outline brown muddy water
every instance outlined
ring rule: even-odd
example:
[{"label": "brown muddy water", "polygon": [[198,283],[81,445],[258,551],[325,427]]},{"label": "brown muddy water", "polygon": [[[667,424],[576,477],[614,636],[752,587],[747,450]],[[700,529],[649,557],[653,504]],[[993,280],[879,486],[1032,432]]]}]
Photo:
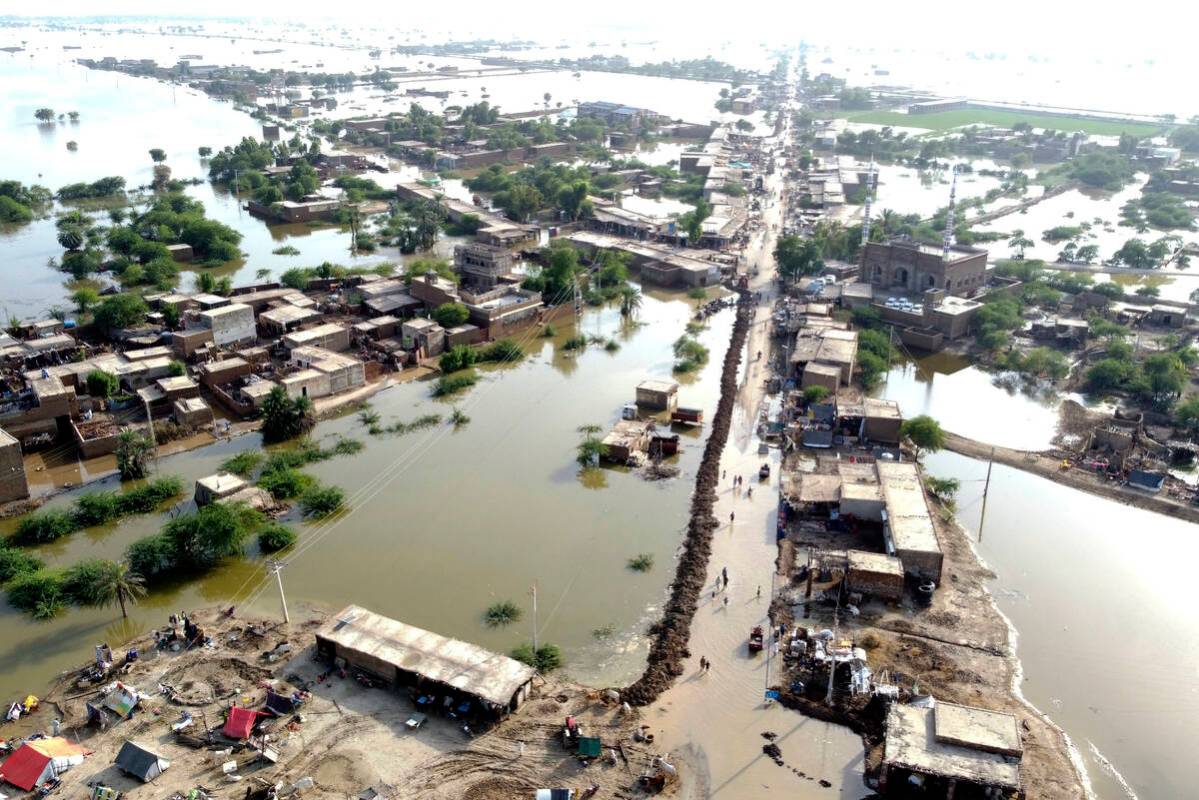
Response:
[{"label": "brown muddy water", "polygon": [[[1189,611],[1191,568],[1199,557],[1199,542],[1194,525],[1075,490],[998,464],[993,469],[979,554],[998,576],[989,586],[999,607],[1018,631],[1017,654],[1023,666],[1023,694],[1067,732],[1080,754],[1098,798],[1194,798],[1191,764],[1199,731],[1199,623]],[[947,452],[926,457],[926,467],[934,475],[956,477],[963,483],[958,495],[959,520],[977,537],[987,463]]]},{"label": "brown muddy water", "polygon": [[[539,584],[539,638],[564,647],[570,674],[592,683],[616,683],[631,678],[645,658],[641,634],[663,597],[687,515],[687,502],[702,446],[702,431],[681,431],[680,477],[650,483],[624,468],[580,471],[573,459],[580,424],[611,425],[645,376],[670,376],[673,340],[681,334],[695,304],[685,299],[660,295],[645,297],[638,327],[628,327],[614,308],[588,311],[581,330],[617,340],[622,346],[615,354],[593,345],[577,357],[560,348],[571,326],[560,326],[557,339],[527,339],[529,356],[521,365],[485,370],[484,381],[454,401],[472,420],[457,432],[448,425],[402,437],[371,437],[353,413],[319,425],[316,436],[348,435],[367,443],[363,453],[307,467],[309,473],[346,491],[350,511],[325,525],[294,521],[301,539],[283,575],[290,602],[310,601],[335,609],[351,601],[426,628],[505,651],[532,637],[530,586]],[[0,697],[39,690],[54,673],[86,658],[90,644],[161,623],[170,612],[191,607],[234,604],[261,613],[278,613],[275,584],[265,581],[261,560],[252,546],[248,555],[201,577],[152,594],[121,624],[115,611],[70,609],[57,620],[39,624],[5,605],[0,612]],[[149,515],[78,533],[36,551],[54,567],[88,557],[119,558],[131,541],[160,529],[167,515]],[[713,352],[704,370],[680,380],[682,402],[714,411],[721,359],[730,333],[732,311],[725,311],[699,337]],[[448,415],[453,404],[431,399],[429,382],[419,381],[387,388],[369,402],[385,423],[432,413]],[[188,486],[234,453],[262,446],[256,434],[159,460],[158,472],[183,476]],[[524,619],[509,628],[486,629],[480,616],[490,603],[511,598],[524,608]],[[645,574],[627,569],[626,560],[641,553],[652,553],[656,568]],[[50,506],[63,506],[85,489],[54,497]]]}]

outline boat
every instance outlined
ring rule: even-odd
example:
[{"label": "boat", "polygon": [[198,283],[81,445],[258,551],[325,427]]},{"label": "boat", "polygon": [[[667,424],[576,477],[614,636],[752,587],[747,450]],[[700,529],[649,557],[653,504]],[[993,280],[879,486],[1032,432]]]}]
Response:
[{"label": "boat", "polygon": [[763,628],[759,625],[752,628],[748,641],[748,649],[750,653],[761,652],[764,646]]}]

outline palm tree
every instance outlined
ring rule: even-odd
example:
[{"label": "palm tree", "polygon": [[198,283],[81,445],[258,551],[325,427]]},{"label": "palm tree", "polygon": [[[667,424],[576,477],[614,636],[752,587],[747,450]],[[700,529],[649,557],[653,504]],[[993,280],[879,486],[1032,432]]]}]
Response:
[{"label": "palm tree", "polygon": [[256,270],[255,277],[259,281],[267,279],[271,276],[271,270],[267,268],[263,268]]},{"label": "palm tree", "polygon": [[65,249],[71,251],[77,250],[82,246],[84,239],[83,232],[77,227],[76,226],[65,227],[58,232],[57,239],[60,245]]},{"label": "palm tree", "polygon": [[146,594],[145,582],[142,576],[132,571],[126,562],[108,561],[95,587],[95,595],[98,606],[109,606],[115,602],[120,605],[123,618],[127,618],[126,603],[135,603]]},{"label": "palm tree", "polygon": [[622,316],[627,318],[634,316],[637,310],[639,310],[642,304],[642,298],[641,293],[635,288],[627,285],[621,288],[620,297],[620,312]]}]

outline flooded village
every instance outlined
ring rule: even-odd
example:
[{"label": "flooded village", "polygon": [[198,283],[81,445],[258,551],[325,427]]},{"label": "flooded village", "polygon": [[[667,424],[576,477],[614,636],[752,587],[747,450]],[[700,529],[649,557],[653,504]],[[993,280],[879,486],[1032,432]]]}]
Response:
[{"label": "flooded village", "polygon": [[[0,794],[14,796],[474,798],[795,797],[1093,798],[1187,797],[1196,700],[1175,678],[1199,657],[1199,626],[1177,619],[1199,506],[1199,405],[1193,275],[1197,125],[1135,106],[1088,112],[1051,99],[982,100],[888,72],[885,57],[793,41],[678,51],[668,42],[439,39],[367,27],[210,21],[169,24],[9,19],[0,28],[0,71],[14,115],[0,129],[0,244],[8,257],[0,338],[0,686],[5,707]],[[1159,553],[1175,565],[1148,570],[1130,552]],[[1180,653],[1144,664],[1148,647]]]}]

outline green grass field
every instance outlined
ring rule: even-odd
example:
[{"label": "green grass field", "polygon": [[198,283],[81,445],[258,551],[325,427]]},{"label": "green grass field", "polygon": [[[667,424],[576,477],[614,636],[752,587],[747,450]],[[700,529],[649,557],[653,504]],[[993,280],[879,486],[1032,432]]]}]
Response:
[{"label": "green grass field", "polygon": [[832,115],[847,118],[852,122],[926,129],[932,131],[942,131],[973,124],[985,124],[1009,128],[1019,122],[1025,122],[1036,128],[1072,131],[1079,130],[1092,135],[1116,135],[1127,133],[1141,137],[1151,136],[1163,130],[1165,126],[1148,123],[1078,119],[1017,111],[1002,111],[982,109],[960,109],[924,114],[910,115],[898,112],[869,110]]}]

